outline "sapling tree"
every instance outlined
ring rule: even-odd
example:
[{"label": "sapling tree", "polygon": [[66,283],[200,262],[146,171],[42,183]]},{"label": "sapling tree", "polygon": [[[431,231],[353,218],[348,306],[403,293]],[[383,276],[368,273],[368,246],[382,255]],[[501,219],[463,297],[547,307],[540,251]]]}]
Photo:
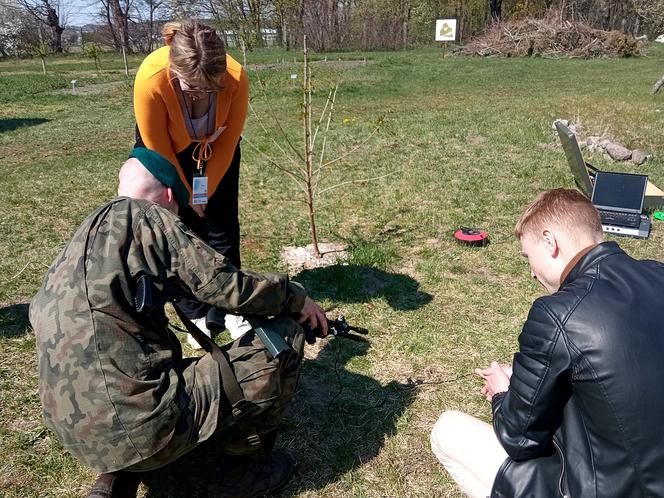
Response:
[{"label": "sapling tree", "polygon": [[97,43],[91,42],[93,43],[87,43],[84,48],[85,56],[94,60],[96,70],[99,71],[101,70],[100,61],[100,56],[102,52],[101,47]]},{"label": "sapling tree", "polygon": [[42,42],[32,46],[30,49],[30,53],[34,56],[40,58],[42,67],[43,74],[47,74],[46,67],[46,58],[50,52],[49,46],[46,42]]},{"label": "sapling tree", "polygon": [[[303,43],[302,122],[302,145],[298,146],[288,136],[268,102],[267,109],[278,131],[276,135],[284,140],[280,143],[268,130],[263,120],[250,103],[251,110],[263,132],[268,136],[279,151],[286,157],[288,165],[281,164],[261,150],[243,135],[244,141],[266,159],[270,164],[286,174],[303,194],[303,201],[306,206],[307,216],[313,253],[316,258],[321,258],[321,252],[319,247],[316,217],[317,202],[321,195],[331,190],[353,183],[366,182],[380,179],[395,173],[395,171],[376,177],[342,182],[338,184],[322,188],[320,182],[322,173],[325,169],[350,157],[372,138],[380,129],[384,121],[384,117],[378,119],[372,131],[356,145],[340,156],[333,159],[326,158],[328,139],[338,88],[338,84],[329,91],[322,111],[316,121],[312,104],[312,85],[311,68],[306,36]],[[265,82],[258,76],[259,85],[265,92]]]}]

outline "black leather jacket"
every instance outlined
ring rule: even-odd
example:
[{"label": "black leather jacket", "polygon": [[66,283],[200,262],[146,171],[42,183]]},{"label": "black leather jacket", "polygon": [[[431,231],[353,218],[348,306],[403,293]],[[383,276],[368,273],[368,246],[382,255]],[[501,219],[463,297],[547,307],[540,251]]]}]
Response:
[{"label": "black leather jacket", "polygon": [[605,242],[592,249],[571,270],[558,292],[535,300],[519,339],[519,352],[515,354],[509,391],[495,396],[492,403],[494,429],[509,457],[503,464],[495,480],[491,496],[600,498],[621,497],[664,497],[664,265],[654,261],[640,261],[627,256],[615,242]]}]

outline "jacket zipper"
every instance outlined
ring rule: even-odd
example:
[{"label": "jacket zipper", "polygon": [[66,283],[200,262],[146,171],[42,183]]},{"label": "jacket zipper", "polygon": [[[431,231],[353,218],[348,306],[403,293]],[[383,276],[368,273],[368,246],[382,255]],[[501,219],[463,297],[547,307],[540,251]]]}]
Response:
[{"label": "jacket zipper", "polygon": [[556,449],[559,454],[561,461],[561,471],[559,481],[559,492],[562,498],[569,498],[569,496],[564,490],[564,488],[565,461],[563,453],[561,448],[554,438],[553,443]]}]

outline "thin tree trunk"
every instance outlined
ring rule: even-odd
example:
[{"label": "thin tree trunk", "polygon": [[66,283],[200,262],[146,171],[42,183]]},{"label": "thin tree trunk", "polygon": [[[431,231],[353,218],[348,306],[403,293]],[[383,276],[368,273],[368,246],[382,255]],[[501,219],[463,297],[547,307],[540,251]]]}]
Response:
[{"label": "thin tree trunk", "polygon": [[410,0],[405,0],[404,4],[402,24],[402,48],[406,49],[408,46],[409,26],[410,22],[411,10]]},{"label": "thin tree trunk", "polygon": [[45,4],[46,8],[46,20],[52,34],[51,39],[51,50],[56,53],[63,53],[62,42],[62,35],[64,28],[60,25],[60,21],[58,13],[55,8],[53,8],[48,2]]},{"label": "thin tree trunk", "polygon": [[306,35],[303,40],[304,68],[303,74],[304,98],[304,154],[306,173],[306,188],[308,213],[312,246],[315,257],[320,258],[321,254],[318,246],[314,200],[315,189],[313,183],[314,177],[312,151],[311,120],[311,93],[310,70],[308,59],[308,53]]},{"label": "thin tree trunk", "polygon": [[287,50],[290,48],[289,39],[289,34],[287,25],[286,21],[285,16],[282,16],[281,29],[281,47]]},{"label": "thin tree trunk", "polygon": [[117,36],[116,29],[113,23],[113,21],[111,16],[110,5],[107,3],[104,4],[107,24],[110,32],[113,39],[113,43],[114,47],[118,50],[121,48],[121,44]]},{"label": "thin tree trunk", "polygon": [[119,0],[110,0],[109,3],[114,23],[120,33],[121,48],[125,48],[126,52],[130,53],[131,49],[129,45],[129,39],[127,13],[122,10]]},{"label": "thin tree trunk", "polygon": [[124,47],[124,43],[123,42],[122,53],[124,66],[125,74],[127,77],[129,76],[128,71],[128,64],[125,46]]},{"label": "thin tree trunk", "polygon": [[154,10],[151,4],[150,6],[149,23],[149,36],[148,49],[148,53],[151,53],[153,50],[154,25]]}]

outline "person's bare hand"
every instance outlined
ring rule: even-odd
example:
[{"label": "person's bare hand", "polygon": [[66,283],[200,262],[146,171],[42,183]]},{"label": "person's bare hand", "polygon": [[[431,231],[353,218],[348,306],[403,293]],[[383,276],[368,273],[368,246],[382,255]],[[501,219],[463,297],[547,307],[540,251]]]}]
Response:
[{"label": "person's bare hand", "polygon": [[198,216],[202,218],[205,216],[205,209],[206,205],[202,204],[197,204],[191,206]]},{"label": "person's bare hand", "polygon": [[508,378],[511,379],[512,373],[512,366],[510,365],[504,364],[500,364],[500,366],[503,371]]},{"label": "person's bare hand", "polygon": [[307,296],[303,307],[300,312],[301,316],[298,321],[300,324],[308,322],[312,330],[318,329],[322,337],[326,336],[328,332],[327,318],[324,311],[317,303]]},{"label": "person's bare hand", "polygon": [[475,369],[475,373],[485,381],[485,384],[480,391],[490,402],[494,395],[508,390],[512,373],[511,367],[507,365],[501,365],[496,362],[492,362],[489,368],[481,369],[479,368]]}]

